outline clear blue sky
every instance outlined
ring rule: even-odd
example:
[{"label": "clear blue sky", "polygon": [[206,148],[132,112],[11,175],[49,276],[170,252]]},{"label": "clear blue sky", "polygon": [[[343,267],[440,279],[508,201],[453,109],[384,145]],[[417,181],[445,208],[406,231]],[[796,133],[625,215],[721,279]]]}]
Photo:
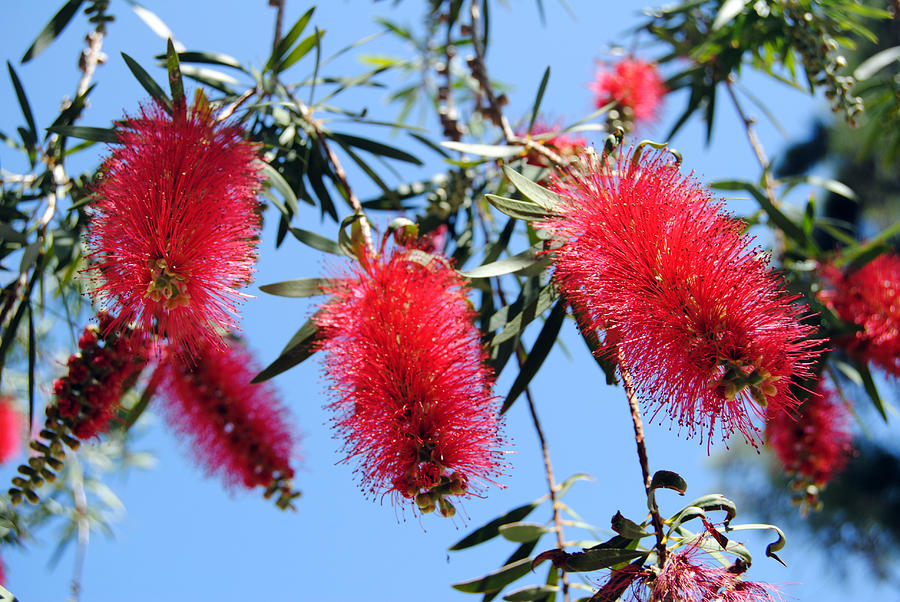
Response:
[{"label": "clear blue sky", "polygon": [[[388,504],[363,498],[349,465],[340,464],[339,442],[331,438],[318,360],[314,359],[275,380],[303,438],[303,466],[295,480],[303,492],[296,513],[281,513],[257,491],[228,494],[217,479],[205,479],[162,420],[149,415],[136,446],[159,456],[157,468],[110,481],[128,509],[111,539],[95,533],[87,554],[82,600],[94,602],[170,600],[478,600],[450,589],[449,584],[496,569],[514,545],[500,540],[469,551],[447,552],[447,547],[480,524],[546,493],[537,441],[522,401],[510,411],[506,432],[514,441],[506,487],[465,503],[463,516],[453,521],[398,512]],[[603,378],[569,323],[563,336],[570,357],[557,347],[532,386],[547,433],[558,479],[584,471],[598,480],[576,485],[565,500],[587,520],[605,530],[616,509],[640,521],[645,503],[624,394],[603,384]],[[543,106],[551,117],[577,118],[593,110],[587,84],[610,43],[632,44],[626,33],[636,22],[639,4],[570,0],[576,21],[554,0],[546,0],[548,23],[540,25],[535,1],[515,0],[512,9],[494,3],[490,66],[493,77],[513,85],[509,115],[526,114],[545,66],[552,65],[552,75]],[[5,3],[1,55],[14,63],[30,97],[40,127],[48,126],[63,96],[71,95],[77,80],[76,62],[87,26],[81,15],[52,47],[31,63],[20,67],[19,58],[62,1]],[[156,12],[188,49],[224,52],[259,66],[270,49],[274,12],[264,0],[233,2],[146,0],[147,7]],[[116,18],[103,45],[110,60],[95,75],[98,86],[82,124],[105,127],[147,98],[119,56],[123,50],[149,69],[165,45],[121,0],[110,3]],[[757,179],[759,171],[733,111],[722,103],[711,147],[705,149],[703,125],[693,121],[673,142],[685,155],[684,165],[706,181],[721,178]],[[788,535],[787,570],[764,556],[765,537],[745,539],[756,559],[749,577],[778,584],[786,595],[797,600],[842,600],[840,578],[811,556],[812,546]],[[381,15],[416,27],[424,2],[373,2],[366,0],[322,1],[313,22],[325,31],[324,56],[378,30],[373,17]],[[56,533],[48,529],[24,551],[3,551],[10,589],[26,602],[61,600],[66,596],[74,558],[71,549],[52,572],[47,567]],[[689,482],[688,498],[660,495],[669,514],[694,497],[718,490],[704,444],[683,440],[665,424],[647,429],[651,468],[679,471]],[[243,306],[243,329],[262,362],[268,362],[312,311],[306,302],[260,295]],[[321,274],[321,257],[290,239],[276,252],[271,218],[263,238],[257,284]],[[793,136],[805,134],[822,103],[757,76],[746,80],[756,95],[766,98]],[[385,107],[383,91],[347,94],[338,105],[389,119],[397,107]],[[5,76],[0,79],[0,129],[10,134],[21,121],[12,88]],[[319,221],[318,209],[304,209],[294,224],[335,237],[336,225]],[[663,136],[683,105],[683,95],[672,95],[654,135]],[[775,128],[761,122],[761,137],[772,154],[785,145]],[[328,68],[329,74],[363,71],[351,53]],[[409,179],[427,177],[442,168],[432,156],[424,169],[401,168]],[[308,8],[308,3],[288,0],[286,27]],[[363,51],[403,53],[396,44],[379,41]],[[13,153],[3,147],[0,158],[9,170],[17,167]],[[854,579],[857,598],[867,598],[868,582]],[[363,178],[355,178],[362,198],[375,194]],[[503,373],[497,392],[507,391],[513,375]],[[749,201],[732,201],[735,212],[753,209]],[[302,62],[290,75],[302,80],[309,65]],[[550,510],[542,509],[532,520],[548,520]],[[570,540],[590,537],[571,528]],[[745,507],[739,516],[751,523],[753,516]],[[165,72],[154,67],[151,72],[162,82]],[[538,583],[546,573],[542,569],[531,582]],[[538,549],[554,547],[548,537]]]}]

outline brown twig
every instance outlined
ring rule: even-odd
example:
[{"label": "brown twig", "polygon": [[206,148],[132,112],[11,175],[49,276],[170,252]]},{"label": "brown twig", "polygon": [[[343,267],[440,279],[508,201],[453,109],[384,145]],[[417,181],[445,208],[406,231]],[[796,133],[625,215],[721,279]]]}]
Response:
[{"label": "brown twig", "polygon": [[502,111],[502,107],[505,102],[505,96],[498,97],[494,94],[484,59],[484,49],[479,33],[480,11],[477,0],[471,0],[471,37],[475,56],[467,60],[473,76],[478,82],[488,104],[487,116],[501,129],[506,143],[510,145],[524,146],[527,150],[536,152],[558,167],[564,167],[568,162],[546,146],[527,137],[517,136]]},{"label": "brown twig", "polygon": [[648,504],[650,508],[651,521],[654,529],[656,540],[656,546],[660,568],[665,564],[667,553],[663,531],[663,522],[656,504],[650,496],[651,477],[646,449],[644,432],[640,409],[635,392],[632,378],[625,366],[621,350],[618,348],[618,360],[619,368],[631,413],[634,428],[637,451],[643,477],[645,491],[648,497]]},{"label": "brown twig", "polygon": [[285,0],[269,0],[269,6],[272,6],[276,8],[276,16],[274,33],[273,38],[273,53],[274,53],[282,39],[282,32]]},{"label": "brown twig", "polygon": [[777,201],[774,188],[775,184],[770,171],[771,164],[759,139],[755,131],[754,127],[755,120],[747,115],[740,104],[732,85],[733,79],[730,77],[725,83],[726,89],[742,122],[743,122],[747,137],[758,162],[763,170],[767,197],[773,205],[777,205]]}]

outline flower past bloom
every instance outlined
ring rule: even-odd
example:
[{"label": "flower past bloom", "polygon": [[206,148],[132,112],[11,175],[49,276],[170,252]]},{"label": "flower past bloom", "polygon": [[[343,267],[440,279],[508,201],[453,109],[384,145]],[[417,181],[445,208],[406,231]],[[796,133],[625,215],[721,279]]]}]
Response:
[{"label": "flower past bloom", "polygon": [[878,256],[854,272],[845,272],[831,263],[823,266],[820,271],[825,280],[825,286],[819,295],[820,300],[833,310],[843,320],[859,327],[858,331],[846,337],[836,339],[835,343],[842,346],[852,355],[881,367],[894,376],[900,376],[900,256],[892,252]]},{"label": "flower past bloom", "polygon": [[491,395],[492,377],[485,363],[486,355],[473,320],[474,313],[466,297],[466,284],[445,258],[413,249],[400,248],[376,258],[367,258],[344,277],[332,281],[325,291],[332,295],[314,317],[323,337],[321,345],[326,354],[325,373],[332,383],[336,429],[345,442],[346,460],[355,460],[363,484],[371,494],[382,493],[414,500],[423,514],[437,509],[445,516],[452,516],[456,510],[446,496],[468,494],[499,475],[502,468],[496,399]]},{"label": "flower past bloom", "polygon": [[177,346],[192,354],[206,341],[224,345],[217,330],[234,328],[238,288],[250,282],[261,223],[256,196],[261,184],[256,146],[243,139],[240,127],[217,123],[214,113],[200,96],[196,106],[169,114],[157,104],[143,109],[139,118],[126,118],[117,128],[119,143],[101,167],[102,178],[94,191],[93,215],[87,233],[93,283],[92,296],[116,315],[115,325],[136,323],[140,333],[168,338]]},{"label": "flower past bloom", "polygon": [[69,357],[67,363],[68,373],[54,382],[53,391],[56,401],[56,410],[67,430],[79,439],[85,440],[107,431],[124,392],[135,380],[147,361],[146,354],[136,342],[132,332],[127,329],[121,331],[110,325],[115,321],[107,313],[101,313],[97,324],[88,324],[78,342],[79,351]]},{"label": "flower past bloom", "polygon": [[198,462],[205,467],[208,474],[219,474],[230,486],[265,487],[267,499],[277,493],[276,504],[283,509],[292,507],[291,501],[300,494],[293,490],[291,482],[294,472],[290,464],[294,447],[293,436],[283,408],[270,384],[254,384],[250,382],[258,371],[255,361],[239,343],[231,342],[224,350],[209,343],[193,358],[187,359],[172,350],[161,360],[162,388],[167,404],[167,417],[177,434],[186,440]]},{"label": "flower past bloom", "polygon": [[804,481],[819,488],[826,484],[837,473],[843,469],[853,452],[852,435],[849,429],[849,412],[832,390],[822,385],[802,404],[795,413],[784,413],[771,417],[766,426],[766,439],[787,472],[796,475],[802,480],[798,482],[801,486]]},{"label": "flower past bloom", "polygon": [[767,265],[767,257],[752,249],[739,221],[732,219],[699,183],[679,172],[679,166],[662,151],[645,151],[613,157],[593,157],[575,166],[552,187],[564,199],[557,215],[535,225],[548,230],[555,241],[555,278],[563,294],[579,311],[582,327],[605,332],[601,352],[610,354],[632,376],[639,397],[657,413],[662,412],[690,432],[711,440],[717,428],[725,439],[737,430],[752,444],[760,438],[755,419],[775,415],[798,404],[791,385],[812,378],[811,365],[819,354],[817,342],[809,339],[814,329],[799,322],[806,310],[783,292],[781,280]]},{"label": "flower past bloom", "polygon": [[656,116],[667,90],[661,78],[655,63],[642,61],[631,57],[626,57],[612,65],[603,65],[598,71],[594,82],[587,84],[595,96],[595,107],[600,108],[615,102],[631,121],[638,122],[652,122]]},{"label": "flower past bloom", "polygon": [[22,445],[23,418],[15,404],[14,398],[7,396],[0,396],[0,464],[4,463],[20,452]]}]

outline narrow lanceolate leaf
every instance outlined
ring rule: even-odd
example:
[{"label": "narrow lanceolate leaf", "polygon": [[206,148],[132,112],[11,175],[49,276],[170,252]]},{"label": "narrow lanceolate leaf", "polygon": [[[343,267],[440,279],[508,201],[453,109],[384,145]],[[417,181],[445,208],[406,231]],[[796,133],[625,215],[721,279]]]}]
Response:
[{"label": "narrow lanceolate leaf", "polygon": [[660,488],[665,488],[674,490],[683,495],[687,488],[687,483],[681,476],[674,472],[665,470],[660,470],[653,475],[650,486],[650,491]]},{"label": "narrow lanceolate leaf", "polygon": [[738,15],[742,12],[743,8],[747,4],[749,0],[726,0],[719,10],[714,20],[712,27],[713,31],[717,30],[727,24]]},{"label": "narrow lanceolate leaf", "polygon": [[549,258],[538,256],[539,248],[532,248],[510,257],[477,267],[471,270],[459,272],[464,278],[488,278],[508,274],[520,274],[527,271],[532,272],[531,267],[539,271],[549,266],[550,261]]},{"label": "narrow lanceolate leaf", "polygon": [[642,527],[633,521],[623,516],[621,512],[617,512],[611,520],[611,528],[617,533],[628,539],[640,539],[650,534]]},{"label": "narrow lanceolate leaf", "polygon": [[288,343],[277,359],[256,376],[251,382],[258,383],[269,379],[301,363],[310,357],[317,350],[316,344],[319,340],[318,327],[312,320],[308,320],[297,332]]},{"label": "narrow lanceolate leaf", "polygon": [[536,541],[543,535],[551,531],[551,529],[541,524],[526,522],[514,522],[499,527],[499,533],[503,538],[516,543],[522,543]]},{"label": "narrow lanceolate leaf", "polygon": [[563,550],[557,549],[548,550],[536,556],[533,561],[532,568],[536,567],[544,561],[549,560],[557,567],[569,572],[590,572],[606,568],[641,557],[647,557],[650,552],[624,548],[598,547],[575,553],[568,553]]},{"label": "narrow lanceolate leaf", "polygon": [[551,214],[557,212],[564,202],[563,198],[557,194],[537,184],[508,166],[504,165],[503,169],[506,176],[525,198],[535,203]]},{"label": "narrow lanceolate leaf", "polygon": [[539,586],[528,586],[514,591],[504,596],[503,600],[510,602],[522,602],[544,600],[552,600],[554,595],[560,589],[556,586],[550,585],[541,585]]},{"label": "narrow lanceolate leaf", "polygon": [[167,41],[167,52],[166,65],[168,74],[170,89],[172,96],[173,104],[176,108],[186,106],[186,101],[182,75],[180,69],[180,62],[171,37]]},{"label": "narrow lanceolate leaf", "polygon": [[287,297],[307,297],[325,294],[321,287],[328,285],[329,280],[325,278],[305,278],[286,281],[260,286],[260,290],[269,294]]},{"label": "narrow lanceolate leaf", "polygon": [[344,251],[337,242],[313,232],[293,227],[289,229],[291,233],[296,239],[305,244],[320,251],[338,255],[345,255]]},{"label": "narrow lanceolate leaf", "polygon": [[539,113],[540,107],[549,80],[550,72],[550,68],[548,65],[542,77],[531,113],[531,115],[527,131],[530,134]]},{"label": "narrow lanceolate leaf", "polygon": [[509,316],[509,306],[502,309],[492,316],[489,325],[490,332],[503,326],[501,331],[491,339],[491,346],[496,346],[514,337],[522,332],[526,326],[552,306],[559,297],[559,293],[555,284],[552,280],[549,285],[543,288],[536,299],[523,307],[520,311]]},{"label": "narrow lanceolate leaf", "polygon": [[451,550],[460,550],[468,548],[489,540],[500,534],[499,528],[504,525],[520,521],[533,511],[540,504],[535,502],[521,506],[512,510],[506,514],[491,521],[477,529],[449,548]]},{"label": "narrow lanceolate leaf", "polygon": [[23,140],[28,146],[33,146],[37,140],[37,131],[32,111],[23,87],[19,78],[16,72],[9,61],[7,62],[10,78],[13,84],[19,105],[29,127],[29,140]]},{"label": "narrow lanceolate leaf", "polygon": [[350,146],[356,147],[376,155],[387,157],[410,163],[417,165],[422,165],[422,161],[410,153],[383,143],[353,135],[335,132],[331,132],[331,137],[344,143]]},{"label": "narrow lanceolate leaf", "polygon": [[746,530],[770,530],[776,532],[777,540],[769,544],[766,549],[766,556],[773,558],[783,565],[788,566],[774,553],[783,549],[786,544],[786,539],[782,530],[776,526],[768,524],[743,524],[732,527],[729,531]]},{"label": "narrow lanceolate leaf", "polygon": [[459,152],[476,155],[489,158],[504,158],[524,154],[525,148],[521,146],[470,144],[451,141],[443,141],[440,146]]},{"label": "narrow lanceolate leaf", "polygon": [[113,144],[118,143],[118,135],[114,129],[83,126],[52,126],[47,128],[47,131],[63,136],[78,138],[96,142],[100,142]]},{"label": "narrow lanceolate leaf", "polygon": [[872,375],[867,364],[860,362],[856,366],[859,374],[862,379],[863,386],[867,394],[884,421],[887,422],[888,418],[885,404],[881,397]]},{"label": "narrow lanceolate leaf", "polygon": [[561,298],[556,304],[548,317],[531,350],[509,392],[501,409],[501,414],[505,413],[515,401],[525,390],[545,360],[556,341],[566,314],[566,304]]},{"label": "narrow lanceolate leaf", "polygon": [[469,581],[454,584],[452,587],[457,590],[466,593],[482,593],[498,591],[507,585],[524,576],[530,571],[531,563],[531,558],[526,558],[507,565],[483,577]]},{"label": "narrow lanceolate leaf", "polygon": [[156,81],[130,56],[123,52],[122,56],[126,63],[129,69],[141,85],[151,96],[157,103],[166,108],[170,114],[172,111],[172,102]]},{"label": "narrow lanceolate leaf", "polygon": [[261,173],[266,177],[270,184],[281,194],[290,210],[295,214],[299,212],[299,208],[296,195],[291,187],[281,174],[269,164],[262,162]]},{"label": "narrow lanceolate leaf", "polygon": [[485,197],[489,202],[493,206],[508,216],[526,221],[539,221],[548,219],[552,214],[534,202],[526,200],[518,200],[491,194],[486,194]]},{"label": "narrow lanceolate leaf", "polygon": [[74,15],[78,12],[83,0],[69,0],[52,18],[49,23],[45,26],[23,56],[21,62],[26,63],[37,56],[53,42],[69,23]]},{"label": "narrow lanceolate leaf", "polygon": [[317,47],[325,31],[317,29],[315,33],[302,40],[278,65],[274,71],[279,72],[286,70],[301,59],[315,47]]},{"label": "narrow lanceolate leaf", "polygon": [[882,69],[895,62],[900,61],[900,46],[896,46],[883,50],[871,56],[860,64],[853,73],[854,78],[859,81],[866,80]]},{"label": "narrow lanceolate leaf", "polygon": [[[211,64],[229,67],[247,72],[237,59],[228,55],[214,52],[196,51],[185,51],[177,53],[181,63],[196,63]],[[166,59],[166,55],[158,55],[154,58],[160,60]]]},{"label": "narrow lanceolate leaf", "polygon": [[307,25],[316,7],[312,7],[303,14],[280,41],[267,61],[265,66],[265,70],[272,70],[276,65],[280,63],[282,58],[288,50],[300,36]]}]

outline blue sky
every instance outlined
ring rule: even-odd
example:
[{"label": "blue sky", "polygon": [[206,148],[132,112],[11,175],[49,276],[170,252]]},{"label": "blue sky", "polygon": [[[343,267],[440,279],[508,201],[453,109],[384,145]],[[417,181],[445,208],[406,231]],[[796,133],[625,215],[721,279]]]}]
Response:
[{"label": "blue sky", "polygon": [[[488,573],[513,551],[513,544],[499,540],[461,553],[446,549],[473,528],[546,492],[537,440],[521,400],[508,414],[506,432],[513,441],[505,487],[465,502],[463,516],[451,521],[396,511],[389,502],[364,498],[330,431],[319,364],[316,358],[274,380],[302,435],[302,464],[295,481],[303,493],[295,513],[281,513],[257,491],[228,493],[216,479],[206,479],[160,418],[148,415],[136,447],[158,456],[157,467],[109,481],[128,509],[111,538],[95,533],[86,557],[82,600],[95,602],[168,600],[477,600],[449,588],[449,584]],[[559,480],[582,471],[597,479],[576,484],[565,500],[588,521],[604,530],[616,510],[641,521],[645,502],[624,392],[604,385],[604,379],[569,322],[562,337],[568,353],[557,347],[532,385]],[[543,106],[551,117],[579,118],[593,110],[587,84],[610,44],[632,45],[626,33],[637,21],[639,4],[570,0],[577,21],[554,0],[547,0],[547,25],[540,24],[535,1],[521,0],[494,7],[489,65],[493,77],[511,85],[509,115],[526,114],[546,65],[553,69]],[[81,15],[45,53],[23,67],[17,61],[61,2],[6,3],[2,56],[14,63],[31,100],[39,127],[48,125],[77,81],[76,61],[87,26]],[[274,11],[263,2],[198,2],[146,1],[189,50],[221,51],[259,66],[270,49]],[[103,47],[110,60],[96,74],[98,85],[82,124],[105,127],[146,99],[144,91],[129,73],[119,53],[125,50],[162,82],[165,72],[150,66],[165,44],[133,12],[125,1],[110,3],[116,18]],[[759,170],[733,110],[722,103],[710,148],[704,147],[705,126],[692,120],[673,142],[684,154],[684,166],[706,181],[722,178],[757,179]],[[841,579],[814,556],[813,546],[788,535],[787,570],[763,555],[766,536],[745,539],[756,559],[750,577],[778,584],[789,600],[844,600]],[[372,2],[365,0],[334,0],[321,3],[312,22],[325,30],[324,56],[378,30],[376,15],[417,27],[423,2]],[[660,494],[665,515],[703,493],[718,492],[705,444],[683,438],[666,423],[647,427],[651,468],[679,471],[690,484],[686,499]],[[50,529],[23,551],[3,551],[10,589],[26,602],[58,600],[66,597],[74,559],[71,549],[52,572],[47,566],[56,534]],[[253,287],[249,292],[259,296],[244,304],[242,328],[261,362],[267,364],[313,309],[309,302],[266,296]],[[261,247],[257,285],[323,273],[321,256],[289,239],[279,251],[274,250],[274,219],[269,219]],[[824,103],[761,76],[749,76],[743,83],[768,102],[792,136],[804,135]],[[339,105],[389,119],[398,109],[385,104],[383,90],[347,94]],[[0,78],[0,130],[11,132],[20,122],[15,97],[7,78]],[[337,225],[319,220],[318,209],[303,209],[293,225],[336,237]],[[684,105],[683,95],[669,97],[661,121],[649,135],[663,136]],[[402,167],[404,178],[425,178],[442,168],[436,157],[423,148],[412,149],[429,160],[424,168]],[[759,133],[770,154],[784,147],[785,140],[763,119]],[[364,71],[352,52],[330,65],[329,73]],[[380,40],[363,49],[368,53],[403,53],[396,43]],[[310,5],[288,0],[287,27]],[[852,578],[856,597],[866,598],[872,586],[863,578]],[[7,169],[21,167],[9,149],[2,148],[0,158]],[[351,170],[362,199],[376,192]],[[748,200],[731,200],[735,213],[755,209]],[[503,372],[496,389],[502,394],[510,387],[512,374]],[[288,76],[304,79],[310,66],[301,62]],[[544,507],[531,519],[540,522],[550,518]],[[520,585],[539,582],[546,573],[540,572]],[[745,507],[738,516],[752,522],[752,514]],[[571,528],[569,539],[589,538]],[[538,549],[554,547],[548,537]],[[387,130],[371,134],[387,138]]]}]

